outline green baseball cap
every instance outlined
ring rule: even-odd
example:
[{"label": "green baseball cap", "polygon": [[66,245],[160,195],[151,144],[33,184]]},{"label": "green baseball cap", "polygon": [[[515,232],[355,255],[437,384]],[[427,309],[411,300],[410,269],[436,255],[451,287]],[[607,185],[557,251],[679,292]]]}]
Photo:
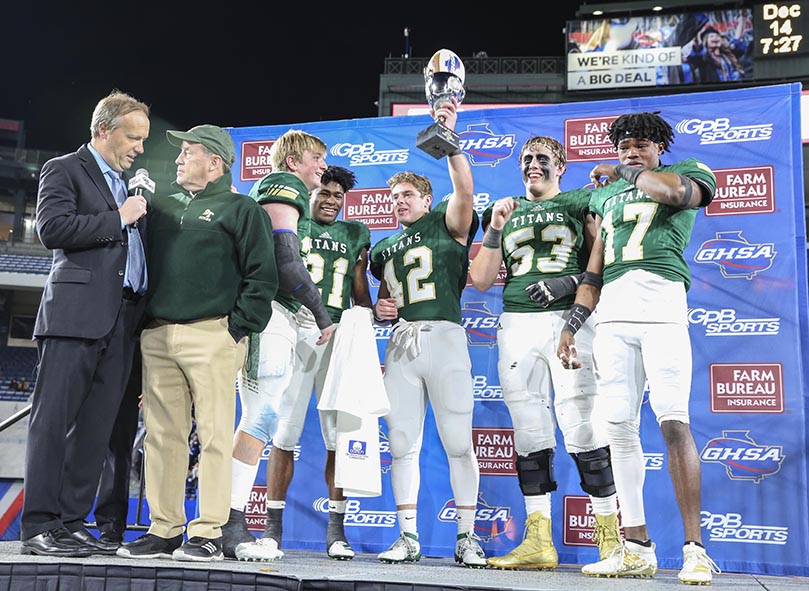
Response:
[{"label": "green baseball cap", "polygon": [[209,124],[204,124],[193,127],[186,132],[167,130],[166,134],[168,142],[177,147],[181,147],[183,141],[201,144],[214,153],[222,157],[228,167],[232,166],[235,161],[235,150],[233,141],[231,135],[226,131],[220,127]]}]

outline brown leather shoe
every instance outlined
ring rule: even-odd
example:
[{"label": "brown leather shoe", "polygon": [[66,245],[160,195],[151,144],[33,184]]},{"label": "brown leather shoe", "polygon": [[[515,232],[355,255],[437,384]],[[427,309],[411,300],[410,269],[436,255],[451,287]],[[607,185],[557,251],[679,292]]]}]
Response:
[{"label": "brown leather shoe", "polygon": [[92,555],[95,551],[94,547],[89,546],[74,538],[64,527],[53,529],[39,534],[22,541],[22,554],[34,554],[44,556],[69,557],[86,557]]}]

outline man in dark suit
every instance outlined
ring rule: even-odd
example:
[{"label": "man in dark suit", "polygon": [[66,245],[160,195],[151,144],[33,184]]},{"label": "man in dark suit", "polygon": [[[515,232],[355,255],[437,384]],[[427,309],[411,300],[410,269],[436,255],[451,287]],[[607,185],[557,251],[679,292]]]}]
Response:
[{"label": "man in dark suit", "polygon": [[52,556],[87,556],[94,553],[114,553],[117,545],[96,539],[84,526],[84,520],[92,508],[111,433],[127,383],[145,303],[141,298],[147,285],[144,250],[145,223],[136,223],[146,214],[147,202],[142,195],[128,197],[122,173],[131,169],[135,158],[142,153],[150,129],[149,106],[115,90],[96,105],[91,122],[91,141],[72,153],[49,160],[41,169],[37,208],[37,228],[42,244],[53,251],[52,267],[41,300],[34,331],[39,354],[38,375],[33,396],[25,465],[24,502],[21,523],[22,553]]},{"label": "man in dark suit", "polygon": [[133,448],[139,426],[139,406],[142,389],[142,374],[140,345],[138,340],[135,349],[131,373],[113,428],[100,481],[96,504],[93,511],[100,540],[120,546],[126,531],[130,496],[130,478],[132,466]]}]

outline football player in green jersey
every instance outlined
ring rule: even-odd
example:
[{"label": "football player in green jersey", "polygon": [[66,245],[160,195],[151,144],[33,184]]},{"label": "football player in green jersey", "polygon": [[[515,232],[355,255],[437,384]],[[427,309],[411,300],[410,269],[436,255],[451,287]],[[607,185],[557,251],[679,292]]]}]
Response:
[{"label": "football player in green jersey", "polygon": [[[343,311],[354,305],[372,307],[366,272],[370,245],[370,230],[361,222],[337,219],[342,209],[345,194],[355,186],[356,178],[352,171],[338,166],[329,166],[321,178],[321,186],[313,191],[311,201],[311,222],[309,234],[304,240],[308,244],[306,261],[310,276],[321,293],[322,300],[337,330]],[[267,493],[268,502],[284,503],[294,472],[294,450],[301,437],[313,387],[319,402],[329,365],[334,338],[324,346],[317,345],[321,333],[308,308],[302,307],[298,313],[299,331],[292,382],[282,396],[278,412],[278,427],[272,441],[272,449],[268,460]],[[325,477],[329,492],[329,518],[326,540],[327,553],[330,558],[344,560],[353,558],[355,553],[346,539],[343,524],[347,501],[342,489],[334,487],[337,411],[319,411],[322,436],[327,450]]]},{"label": "football player in green jersey", "polygon": [[242,415],[234,437],[231,509],[229,521],[223,529],[223,549],[225,556],[246,560],[275,560],[284,554],[279,550],[282,502],[267,502],[267,524],[261,538],[257,541],[247,530],[244,513],[255,479],[263,448],[276,432],[278,416],[277,412],[281,397],[291,381],[299,326],[296,315],[301,306],[306,306],[312,313],[321,335],[316,345],[322,346],[331,338],[334,324],[304,263],[303,239],[310,234],[310,192],[320,186],[321,178],[327,167],[325,162],[326,146],[320,138],[293,128],[276,139],[271,149],[273,171],[256,182],[250,191],[250,196],[260,203],[272,220],[275,255],[280,283],[277,295],[272,304],[272,317],[262,333],[251,335],[246,362],[240,374],[239,387]]},{"label": "football player in green jersey", "polygon": [[524,497],[527,517],[524,541],[505,556],[489,557],[488,565],[506,569],[554,569],[559,563],[551,532],[551,493],[558,488],[553,473],[557,420],[566,448],[573,458],[580,475],[582,489],[589,494],[595,518],[595,534],[601,558],[606,558],[620,542],[615,488],[605,432],[595,428],[592,420],[596,391],[592,365],[593,322],[586,323],[579,332],[578,351],[583,367],[571,372],[563,368],[556,357],[557,343],[573,299],[573,294],[558,299],[544,309],[531,299],[529,286],[540,280],[565,277],[578,282],[595,236],[595,222],[588,209],[590,191],[584,189],[562,192],[559,184],[566,169],[565,148],[554,138],[539,135],[524,142],[519,159],[526,196],[506,197],[492,204],[483,212],[484,241],[469,270],[473,286],[483,292],[494,285],[502,263],[507,268],[497,337],[499,353],[498,370],[504,399],[512,419],[518,481]]},{"label": "football player in green jersey", "polygon": [[622,114],[610,126],[608,137],[618,150],[619,164],[600,163],[590,172],[595,186],[589,205],[601,226],[586,271],[603,275],[603,287],[581,284],[557,349],[565,367],[578,367],[574,335],[598,304],[593,354],[598,367],[597,382],[600,397],[604,397],[608,436],[626,540],[611,557],[582,568],[587,576],[653,576],[657,568],[654,546],[648,536],[643,501],[645,465],[639,432],[645,381],[649,384],[649,399],[666,443],[670,475],[684,525],[684,563],[678,579],[687,584],[708,584],[718,569],[702,547],[700,524],[701,485],[700,460],[690,427],[689,404],[692,370],[691,346],[688,331],[686,292],[690,285],[690,272],[683,255],[691,236],[697,210],[709,204],[716,191],[716,178],[708,166],[693,158],[664,166],[660,159],[674,140],[672,127],[657,113]]},{"label": "football player in green jersey", "polygon": [[[397,320],[386,350],[384,382],[392,410],[385,416],[392,458],[391,480],[401,535],[389,549],[379,555],[380,561],[392,563],[417,562],[421,556],[416,524],[417,502],[420,481],[419,464],[424,422],[428,400],[433,408],[437,430],[449,462],[450,481],[456,507],[458,532],[455,553],[456,561],[468,567],[486,567],[486,560],[474,530],[479,481],[479,468],[472,441],[473,389],[470,358],[461,319],[460,297],[466,283],[470,248],[479,225],[478,215],[473,208],[473,180],[469,163],[460,149],[446,157],[453,190],[451,196],[431,209],[433,193],[429,178],[408,171],[398,173],[388,180],[395,214],[404,229],[378,242],[371,250],[371,272],[381,281],[374,313],[378,320]],[[431,113],[452,130],[457,122],[457,101],[453,100]]]}]

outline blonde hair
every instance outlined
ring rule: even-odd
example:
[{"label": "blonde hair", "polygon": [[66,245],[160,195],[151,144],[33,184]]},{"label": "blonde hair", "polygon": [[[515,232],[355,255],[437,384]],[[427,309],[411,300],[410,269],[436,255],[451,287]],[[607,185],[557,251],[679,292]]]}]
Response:
[{"label": "blonde hair", "polygon": [[270,154],[272,166],[275,171],[290,171],[286,161],[290,155],[297,161],[301,161],[305,151],[317,153],[322,156],[326,154],[327,148],[326,144],[319,138],[301,130],[290,129],[279,137],[274,143],[271,149]]},{"label": "blonde hair", "polygon": [[433,194],[430,180],[426,177],[415,173],[411,171],[405,171],[394,174],[387,182],[387,183],[390,188],[401,183],[412,183],[418,191],[423,195],[432,195]]},{"label": "blonde hair", "polygon": [[108,130],[113,131],[119,127],[121,118],[131,112],[140,110],[149,118],[150,110],[148,106],[127,94],[114,89],[110,94],[99,101],[94,110],[92,115],[90,128],[91,134],[91,138],[95,139],[100,136],[101,130],[103,124]]}]

